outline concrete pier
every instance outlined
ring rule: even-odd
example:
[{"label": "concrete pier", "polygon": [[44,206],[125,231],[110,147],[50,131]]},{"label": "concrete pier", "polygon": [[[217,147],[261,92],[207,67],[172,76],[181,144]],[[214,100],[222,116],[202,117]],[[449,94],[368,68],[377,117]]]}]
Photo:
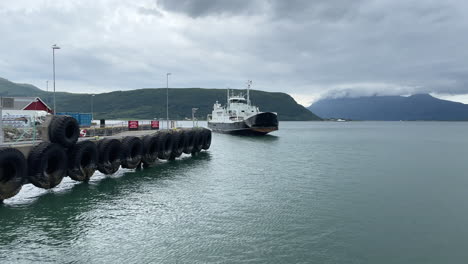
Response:
[{"label": "concrete pier", "polygon": [[31,183],[38,187],[48,189],[57,186],[66,175],[77,181],[87,181],[98,170],[105,174],[115,173],[121,166],[126,168],[148,167],[154,165],[157,159],[164,159],[168,160],[180,157],[182,153],[194,155],[203,150],[208,150],[211,144],[211,131],[205,128],[178,128],[166,130],[138,130],[126,131],[116,129],[112,131],[113,135],[105,136],[97,136],[105,131],[99,128],[97,133],[87,133],[88,137],[79,137],[80,132],[76,120],[68,116],[50,116],[42,126],[38,127],[38,140],[0,144],[0,201],[12,197],[18,193],[22,185]]}]

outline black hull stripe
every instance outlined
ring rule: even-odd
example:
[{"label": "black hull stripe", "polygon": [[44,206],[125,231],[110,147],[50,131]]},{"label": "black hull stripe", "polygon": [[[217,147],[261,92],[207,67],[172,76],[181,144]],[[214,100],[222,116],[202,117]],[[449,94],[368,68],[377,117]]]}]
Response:
[{"label": "black hull stripe", "polygon": [[278,123],[276,114],[270,113],[262,113],[251,117],[244,121],[240,122],[227,123],[217,122],[208,122],[208,127],[215,132],[232,134],[247,135],[264,135],[268,133],[273,131],[278,130]]}]

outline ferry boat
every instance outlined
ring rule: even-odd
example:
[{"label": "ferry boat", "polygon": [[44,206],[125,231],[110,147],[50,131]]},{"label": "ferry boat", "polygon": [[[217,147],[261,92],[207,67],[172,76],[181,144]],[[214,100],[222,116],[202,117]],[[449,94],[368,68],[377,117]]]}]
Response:
[{"label": "ferry boat", "polygon": [[217,100],[214,105],[212,114],[208,115],[208,127],[214,132],[244,135],[263,135],[278,130],[278,124],[277,113],[271,112],[260,112],[259,108],[251,104],[250,97],[250,87],[252,82],[248,80],[246,97],[243,93],[235,95],[233,91],[227,91],[227,102],[226,106],[222,106]]}]

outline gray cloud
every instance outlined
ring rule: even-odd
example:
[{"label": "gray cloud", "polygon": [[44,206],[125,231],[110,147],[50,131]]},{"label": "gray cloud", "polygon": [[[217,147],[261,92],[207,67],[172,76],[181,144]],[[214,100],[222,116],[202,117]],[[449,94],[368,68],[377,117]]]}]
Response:
[{"label": "gray cloud", "polygon": [[136,2],[120,0],[87,0],[53,3],[48,1],[6,0],[0,3],[0,35],[0,76],[21,82],[30,82],[43,88],[46,80],[51,78],[51,45],[57,42],[62,48],[57,54],[57,70],[58,86],[62,90],[77,92],[99,92],[147,87],[165,87],[165,72],[172,72],[171,85],[178,87],[243,87],[246,79],[253,79],[255,89],[288,92],[304,103],[324,95],[403,94],[430,92],[440,94],[468,94],[467,32],[468,26],[468,4],[463,1],[369,0],[347,1],[343,0],[289,1],[274,0],[230,1],[186,0],[144,0]]},{"label": "gray cloud", "polygon": [[154,8],[141,7],[138,9],[141,14],[145,15],[149,15],[160,16],[158,17],[162,16],[162,13],[158,10]]},{"label": "gray cloud", "polygon": [[170,0],[158,0],[157,3],[164,9],[173,12],[182,13],[195,18],[200,17],[226,15],[224,16],[251,15],[265,15],[270,16],[274,19],[309,20],[329,20],[334,21],[343,19],[347,17],[351,18],[355,13],[356,9],[365,1],[361,0],[350,1],[346,0],[317,0],[313,1],[307,0],[238,0],[234,1],[230,0],[180,0],[176,1]]},{"label": "gray cloud", "polygon": [[314,0],[316,1],[298,0],[285,1],[277,0],[271,0],[267,2],[270,4],[273,18],[288,19],[298,21],[296,22],[304,21],[325,22],[336,21],[353,19],[355,16],[357,11],[364,1],[362,0],[351,1],[343,0]]},{"label": "gray cloud", "polygon": [[214,15],[236,15],[248,13],[255,10],[255,6],[258,8],[261,1],[251,0],[238,0],[234,1],[228,0],[220,0],[216,1],[210,0],[181,0],[177,1],[169,0],[160,0],[156,2],[163,8],[169,11],[183,13],[189,16],[194,17],[200,17]]}]

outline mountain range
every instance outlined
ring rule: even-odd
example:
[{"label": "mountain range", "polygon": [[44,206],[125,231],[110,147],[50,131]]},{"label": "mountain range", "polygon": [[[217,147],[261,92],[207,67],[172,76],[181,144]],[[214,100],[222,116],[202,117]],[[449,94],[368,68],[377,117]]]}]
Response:
[{"label": "mountain range", "polygon": [[[148,88],[142,89],[95,94],[95,97],[90,94],[56,92],[56,112],[91,112],[91,103],[93,107],[94,119],[149,119],[166,117],[166,88]],[[191,117],[192,108],[199,108],[195,115],[199,119],[205,119],[212,110],[213,105],[217,100],[221,103],[226,103],[226,89],[180,88],[169,88],[169,118],[180,120]],[[250,90],[251,101],[263,111],[277,112],[279,120],[309,121],[314,120],[320,120],[320,118],[295,101],[291,96],[285,93],[267,92],[256,90]],[[52,100],[53,96],[52,92],[46,92],[32,85],[16,83],[0,78],[0,96],[13,96],[41,97],[49,106],[53,106]]]},{"label": "mountain range", "polygon": [[406,120],[411,121],[415,120],[436,121],[468,121],[468,105],[461,103],[439,99],[427,94],[417,94],[409,96],[374,96],[351,98],[331,98],[319,100],[307,108],[322,118],[328,119],[333,118],[339,118],[357,120],[374,120],[391,121]]}]

